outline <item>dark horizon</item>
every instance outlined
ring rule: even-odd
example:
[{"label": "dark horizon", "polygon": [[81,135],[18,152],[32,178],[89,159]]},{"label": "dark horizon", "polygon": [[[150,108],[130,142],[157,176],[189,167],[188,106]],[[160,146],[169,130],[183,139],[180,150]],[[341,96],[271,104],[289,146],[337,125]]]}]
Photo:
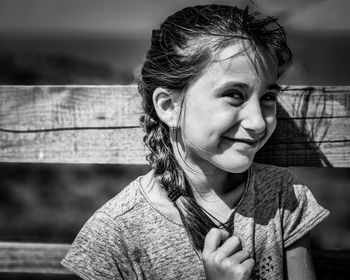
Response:
[{"label": "dark horizon", "polygon": [[[86,83],[99,84],[127,84],[136,82],[137,72],[149,47],[150,39],[145,35],[141,36],[108,34],[99,34],[34,33],[30,34],[7,34],[0,35],[0,84],[68,84],[75,83],[82,84]],[[286,36],[294,57],[293,63],[280,82],[290,85],[350,85],[350,78],[347,71],[350,61],[350,34],[346,32],[297,32],[289,31]],[[36,63],[44,65],[44,69],[52,74],[45,79],[45,73],[40,74],[37,70]],[[26,72],[26,78],[22,80],[18,73]],[[70,77],[65,78],[65,74]]]}]

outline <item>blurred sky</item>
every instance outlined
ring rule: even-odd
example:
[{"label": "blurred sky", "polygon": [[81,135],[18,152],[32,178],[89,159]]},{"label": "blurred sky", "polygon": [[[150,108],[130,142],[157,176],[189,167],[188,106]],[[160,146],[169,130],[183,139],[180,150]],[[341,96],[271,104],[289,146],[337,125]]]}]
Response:
[{"label": "blurred sky", "polygon": [[350,1],[346,0],[257,0],[253,1],[243,0],[200,1],[182,0],[107,0],[0,0],[0,32],[72,32],[95,33],[112,33],[143,34],[148,32],[159,24],[163,18],[180,8],[190,5],[213,3],[223,3],[242,6],[248,5],[253,6],[269,14],[281,16],[284,25],[289,29],[315,31],[350,31],[350,18],[347,14],[350,10]]},{"label": "blurred sky", "polygon": [[[213,3],[237,5],[241,7],[248,5],[266,14],[280,17],[280,22],[286,29],[290,45],[295,55],[295,60],[288,75],[286,83],[303,84],[325,84],[329,85],[350,84],[347,69],[350,62],[350,18],[347,14],[350,10],[350,0],[257,0],[253,1],[243,0],[192,1],[188,0],[53,0],[0,0],[0,40],[1,48],[26,50],[31,48],[43,52],[53,51],[63,53],[71,53],[92,58],[103,61],[108,61],[112,64],[135,69],[141,62],[147,48],[151,30],[159,25],[163,19],[178,9],[192,5]],[[14,41],[3,39],[10,36],[25,37],[50,37],[70,38],[66,41],[58,40],[49,42],[21,40]],[[119,41],[101,41],[101,38],[121,38],[135,38],[134,42],[129,41],[123,48],[119,47],[123,44]],[[81,35],[91,39],[80,44],[71,43]]]}]

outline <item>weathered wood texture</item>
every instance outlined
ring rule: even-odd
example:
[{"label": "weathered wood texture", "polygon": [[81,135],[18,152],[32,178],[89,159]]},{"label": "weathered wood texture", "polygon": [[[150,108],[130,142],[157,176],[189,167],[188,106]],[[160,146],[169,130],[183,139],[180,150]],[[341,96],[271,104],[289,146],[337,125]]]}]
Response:
[{"label": "weathered wood texture", "polygon": [[276,131],[265,147],[261,150],[255,159],[258,161],[287,166],[317,166],[350,167],[350,87],[312,87],[308,88],[302,87],[287,87],[285,91],[280,96],[277,117],[278,115],[278,123]]},{"label": "weathered wood texture", "polygon": [[69,244],[52,244],[28,243],[0,242],[0,272],[5,272],[37,273],[69,274],[70,272],[59,264],[67,252],[69,248]]},{"label": "weathered wood texture", "polygon": [[[60,265],[60,262],[68,250],[69,245],[63,244],[47,244],[25,243],[12,243],[0,242],[0,272],[25,273],[41,273],[64,274],[70,274],[72,273]],[[350,272],[350,251],[315,250],[313,253],[314,264],[318,275],[318,279],[349,279],[347,278],[342,278],[343,276],[347,277]]]},{"label": "weathered wood texture", "polygon": [[[139,127],[139,120],[141,109],[141,101],[135,86],[0,86],[0,162],[50,162],[73,163],[107,163],[144,164],[145,149],[142,143],[143,133]],[[350,144],[350,87],[289,87],[279,96],[278,117],[278,128],[270,141],[257,156],[257,161],[288,166],[319,166],[350,167]]]}]

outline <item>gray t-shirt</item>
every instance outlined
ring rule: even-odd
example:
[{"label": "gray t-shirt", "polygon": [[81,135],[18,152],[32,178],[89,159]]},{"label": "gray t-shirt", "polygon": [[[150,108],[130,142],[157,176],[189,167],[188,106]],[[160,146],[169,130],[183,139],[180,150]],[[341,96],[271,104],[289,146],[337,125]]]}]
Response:
[{"label": "gray t-shirt", "polygon": [[[96,211],[83,227],[77,236],[62,264],[82,278],[91,280],[108,279],[163,279],[206,279],[201,259],[192,246],[183,226],[167,218],[149,201],[142,189],[139,177],[129,185],[121,192]],[[234,234],[241,238],[243,248],[249,250],[256,262],[254,279],[283,279],[283,253],[286,248],[302,237],[330,213],[318,204],[311,193],[288,169],[279,167],[254,163],[249,170],[248,182],[241,199],[233,210],[228,223],[234,230]]]}]

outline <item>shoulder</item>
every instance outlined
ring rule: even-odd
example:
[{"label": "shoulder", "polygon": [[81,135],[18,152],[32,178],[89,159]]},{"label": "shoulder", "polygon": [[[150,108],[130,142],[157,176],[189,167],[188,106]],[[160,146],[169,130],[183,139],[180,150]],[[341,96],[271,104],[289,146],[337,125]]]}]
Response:
[{"label": "shoulder", "polygon": [[102,240],[104,236],[106,240],[110,240],[113,237],[118,238],[118,237],[122,238],[123,233],[128,226],[126,221],[131,220],[123,217],[132,213],[136,216],[138,215],[136,212],[144,211],[140,205],[142,201],[142,196],[140,195],[137,183],[140,178],[137,178],[123,189],[120,193],[113,197],[93,213],[83,226],[78,234],[77,238],[82,237],[96,238]]},{"label": "shoulder", "polygon": [[299,178],[289,169],[284,167],[277,166],[257,163],[253,163],[251,170],[252,175],[251,176],[258,188],[261,189],[271,190],[271,191],[275,192],[278,190],[283,190],[290,187],[294,184],[303,184]]},{"label": "shoulder", "polygon": [[[127,186],[118,194],[97,210],[86,222],[76,237],[62,263],[66,267],[84,279],[122,279],[120,273],[127,273],[127,275],[134,275],[131,268],[129,256],[130,250],[126,241],[129,235],[125,231],[129,228],[122,217],[135,210],[142,200],[138,192],[137,183],[137,179]],[[138,278],[133,276],[131,278]]]},{"label": "shoulder", "polygon": [[140,191],[139,187],[139,183],[140,177],[133,181],[128,185],[119,193],[108,201],[96,211],[96,214],[101,213],[105,214],[111,218],[112,220],[116,220],[120,217],[124,216],[130,212],[139,210],[138,206],[142,203],[143,197]]},{"label": "shoulder", "polygon": [[135,223],[146,222],[144,221],[140,221],[140,217],[149,217],[148,213],[150,210],[139,188],[139,181],[141,177],[139,177],[126,186],[122,191],[108,201],[93,213],[85,223],[79,233],[79,236],[87,236],[94,235],[99,238],[105,235],[110,236],[106,239],[110,239],[113,237],[116,239],[123,239],[126,230],[128,232],[133,228]]},{"label": "shoulder", "polygon": [[297,203],[298,200],[305,200],[305,196],[309,196],[311,193],[307,187],[290,169],[283,167],[272,165],[253,163],[251,171],[251,189],[262,206],[269,204],[276,204],[280,207],[287,201],[293,203]]},{"label": "shoulder", "polygon": [[[136,211],[142,200],[137,184],[139,178],[125,187],[120,193],[111,199],[101,207],[88,219],[80,230],[62,264],[74,271],[81,271],[88,275],[93,275],[91,271],[86,271],[85,264],[91,264],[91,267],[100,266],[107,266],[114,267],[113,263],[115,258],[126,261],[126,257],[129,249],[126,242],[128,235],[128,230],[130,226],[124,216]],[[102,264],[96,261],[97,254],[103,260]],[[87,279],[96,279],[94,277]],[[106,271],[110,270],[106,268]]]},{"label": "shoulder", "polygon": [[288,168],[274,165],[263,164],[259,163],[253,163],[252,167],[252,171],[256,176],[261,177],[274,181],[285,180],[289,181],[290,180],[296,179],[296,178],[293,172],[289,169]]}]

